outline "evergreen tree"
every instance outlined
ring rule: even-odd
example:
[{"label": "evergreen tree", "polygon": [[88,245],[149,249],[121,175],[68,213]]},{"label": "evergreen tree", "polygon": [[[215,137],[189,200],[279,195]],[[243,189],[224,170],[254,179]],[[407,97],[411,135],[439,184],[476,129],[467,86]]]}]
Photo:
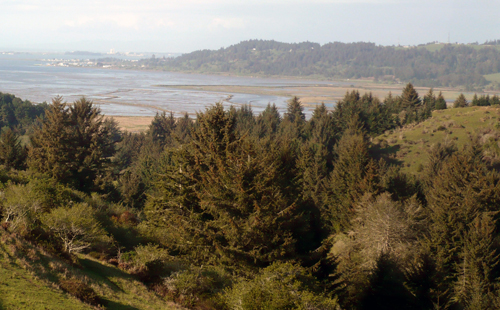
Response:
[{"label": "evergreen tree", "polygon": [[4,165],[8,169],[13,168],[17,169],[21,169],[25,166],[26,156],[27,156],[25,147],[22,146],[20,140],[18,136],[14,131],[8,128],[1,132],[0,137],[0,165]]},{"label": "evergreen tree", "polygon": [[454,294],[453,301],[465,309],[477,310],[484,309],[494,309],[494,295],[498,271],[498,263],[499,255],[496,249],[496,224],[491,215],[487,213],[482,213],[474,221],[470,223],[468,232],[463,236],[463,249],[457,266],[458,276],[454,286]]},{"label": "evergreen tree", "polygon": [[441,91],[440,91],[438,96],[436,100],[435,109],[438,110],[446,109],[447,107],[446,101],[445,100],[443,96]]},{"label": "evergreen tree", "polygon": [[401,97],[401,107],[406,110],[416,110],[422,103],[421,99],[420,99],[419,95],[411,83],[408,83],[403,90]]},{"label": "evergreen tree", "polygon": [[297,182],[296,153],[290,141],[283,140],[279,142],[267,139],[258,143],[249,137],[241,138],[235,130],[234,118],[218,104],[197,115],[197,125],[192,134],[192,142],[182,148],[169,150],[169,162],[162,166],[163,173],[158,184],[159,193],[149,200],[146,209],[151,224],[158,225],[167,232],[166,246],[187,256],[191,259],[220,264],[226,264],[246,268],[253,266],[265,266],[274,261],[291,259],[319,244],[309,237],[311,229],[308,218],[312,208],[301,200],[299,186]]},{"label": "evergreen tree", "polygon": [[116,123],[112,120],[104,119],[98,108],[94,107],[92,102],[83,98],[74,102],[72,106],[68,108],[61,97],[56,97],[53,101],[42,122],[35,130],[31,138],[32,145],[29,151],[28,163],[30,168],[38,172],[45,173],[58,181],[72,186],[83,191],[99,190],[99,184],[110,170],[111,158],[115,152],[115,145],[120,138]]},{"label": "evergreen tree", "polygon": [[485,212],[495,212],[500,201],[500,177],[497,172],[488,170],[487,165],[482,161],[481,146],[476,142],[472,142],[468,148],[459,153],[455,153],[442,163],[438,173],[433,176],[426,193],[426,198],[428,202],[428,217],[430,221],[429,227],[428,244],[436,265],[436,276],[441,287],[435,290],[434,297],[435,302],[439,301],[442,306],[451,302],[453,286],[459,273],[460,257],[464,250],[464,239],[468,234],[471,223]]},{"label": "evergreen tree", "polygon": [[343,231],[350,226],[350,222],[354,212],[354,204],[361,198],[364,193],[377,193],[379,189],[378,165],[370,156],[368,152],[368,144],[358,122],[354,119],[348,130],[347,130],[339,141],[335,151],[338,157],[334,164],[334,168],[326,185],[326,209],[323,210],[323,216],[326,226],[331,231],[338,232]]},{"label": "evergreen tree", "polygon": [[279,127],[282,120],[279,112],[274,102],[272,105],[268,104],[265,110],[257,117],[256,132],[257,136],[261,137],[271,136],[277,133]]},{"label": "evergreen tree", "polygon": [[165,112],[160,113],[162,114],[156,113],[156,114],[149,127],[148,133],[151,137],[154,143],[159,143],[161,146],[170,145],[173,143],[173,133],[175,130],[176,125],[176,121],[172,112],[167,116]]},{"label": "evergreen tree", "polygon": [[294,97],[288,101],[287,111],[284,115],[283,120],[280,126],[283,134],[287,137],[292,139],[299,138],[304,138],[304,132],[306,123],[305,116],[303,112],[303,107],[298,97]]},{"label": "evergreen tree", "polygon": [[455,101],[454,100],[453,106],[454,108],[458,108],[467,107],[468,105],[468,103],[464,95],[461,93]]},{"label": "evergreen tree", "polygon": [[470,105],[473,106],[479,106],[480,104],[479,105],[479,100],[477,94],[474,94],[473,100],[472,100]]}]

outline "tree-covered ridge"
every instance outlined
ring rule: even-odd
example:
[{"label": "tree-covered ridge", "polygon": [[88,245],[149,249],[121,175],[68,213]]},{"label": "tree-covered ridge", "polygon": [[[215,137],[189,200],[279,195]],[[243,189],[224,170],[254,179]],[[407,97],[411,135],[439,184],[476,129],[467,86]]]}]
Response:
[{"label": "tree-covered ridge", "polygon": [[424,48],[404,48],[388,46],[380,46],[373,43],[343,43],[337,42],[321,45],[317,43],[306,42],[294,44],[263,40],[250,40],[217,50],[200,50],[167,60],[158,58],[142,60],[140,65],[175,70],[211,72],[226,72],[238,74],[257,74],[311,77],[312,76],[347,79],[365,77],[373,77],[380,80],[398,80],[413,83],[420,86],[483,86],[488,84],[483,75],[500,72],[500,51],[493,47],[483,47],[479,49],[464,45],[446,45],[437,51],[431,52]]}]

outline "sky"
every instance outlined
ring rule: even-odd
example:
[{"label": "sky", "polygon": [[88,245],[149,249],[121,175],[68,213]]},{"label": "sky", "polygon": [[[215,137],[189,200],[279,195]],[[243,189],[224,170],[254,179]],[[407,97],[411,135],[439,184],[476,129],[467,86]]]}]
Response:
[{"label": "sky", "polygon": [[415,45],[434,41],[468,43],[500,39],[500,0],[186,0],[0,0],[0,50],[63,51],[81,50],[103,52],[113,49],[122,52],[143,52],[184,53],[202,49],[218,49],[251,39],[273,40],[291,43],[307,41],[323,44],[331,42],[373,42],[380,45]]}]

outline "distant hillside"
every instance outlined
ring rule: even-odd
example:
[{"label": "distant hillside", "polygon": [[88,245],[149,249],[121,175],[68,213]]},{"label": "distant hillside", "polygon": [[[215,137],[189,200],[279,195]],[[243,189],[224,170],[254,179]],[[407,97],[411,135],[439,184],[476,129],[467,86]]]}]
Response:
[{"label": "distant hillside", "polygon": [[251,74],[350,79],[368,77],[378,80],[411,82],[420,86],[456,86],[483,87],[490,82],[483,76],[500,72],[500,52],[495,45],[476,45],[429,44],[416,47],[404,47],[380,46],[373,43],[343,43],[337,42],[321,45],[317,43],[306,42],[293,44],[260,40],[250,40],[217,50],[200,50],[174,58],[153,58],[141,60],[138,65],[148,68],[159,68],[167,70],[189,71],[211,73],[229,73],[247,75]]},{"label": "distant hillside", "polygon": [[498,120],[500,116],[500,108],[497,106],[480,107],[475,106],[463,108],[455,108],[443,110],[437,110],[433,111],[432,117],[421,123],[413,124],[391,131],[385,133],[374,140],[375,148],[380,147],[381,150],[389,160],[402,165],[404,171],[414,174],[419,173],[423,166],[428,165],[428,155],[429,151],[433,145],[447,141],[453,142],[460,148],[469,142],[470,136],[477,136],[485,146],[485,160],[499,159],[497,158],[500,153],[500,146],[499,142],[500,134],[500,123]]}]

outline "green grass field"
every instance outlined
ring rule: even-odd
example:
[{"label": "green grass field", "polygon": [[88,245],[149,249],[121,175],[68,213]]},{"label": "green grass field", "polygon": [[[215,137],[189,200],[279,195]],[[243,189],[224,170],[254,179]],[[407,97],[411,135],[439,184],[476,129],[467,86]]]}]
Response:
[{"label": "green grass field", "polygon": [[35,309],[59,309],[63,310],[96,309],[59,289],[57,283],[58,279],[77,279],[87,284],[98,294],[104,304],[103,309],[117,310],[158,309],[170,310],[183,308],[163,299],[147,289],[147,287],[130,274],[113,266],[83,255],[78,257],[79,267],[74,266],[60,259],[51,256],[35,246],[7,234],[0,229],[0,310]]},{"label": "green grass field", "polygon": [[484,75],[484,77],[487,81],[492,82],[499,82],[500,84],[500,73],[496,73],[494,74]]},{"label": "green grass field", "polygon": [[428,151],[434,144],[448,140],[454,141],[459,148],[468,143],[470,135],[478,134],[483,136],[487,131],[496,131],[500,120],[500,107],[497,106],[493,107],[470,107],[433,111],[433,117],[417,125],[410,125],[406,127],[388,132],[374,139],[375,143],[381,145],[387,143],[387,147],[382,148],[381,152],[386,154],[390,158],[401,165],[403,171],[416,174],[420,167],[424,166],[427,162],[427,157]]}]

